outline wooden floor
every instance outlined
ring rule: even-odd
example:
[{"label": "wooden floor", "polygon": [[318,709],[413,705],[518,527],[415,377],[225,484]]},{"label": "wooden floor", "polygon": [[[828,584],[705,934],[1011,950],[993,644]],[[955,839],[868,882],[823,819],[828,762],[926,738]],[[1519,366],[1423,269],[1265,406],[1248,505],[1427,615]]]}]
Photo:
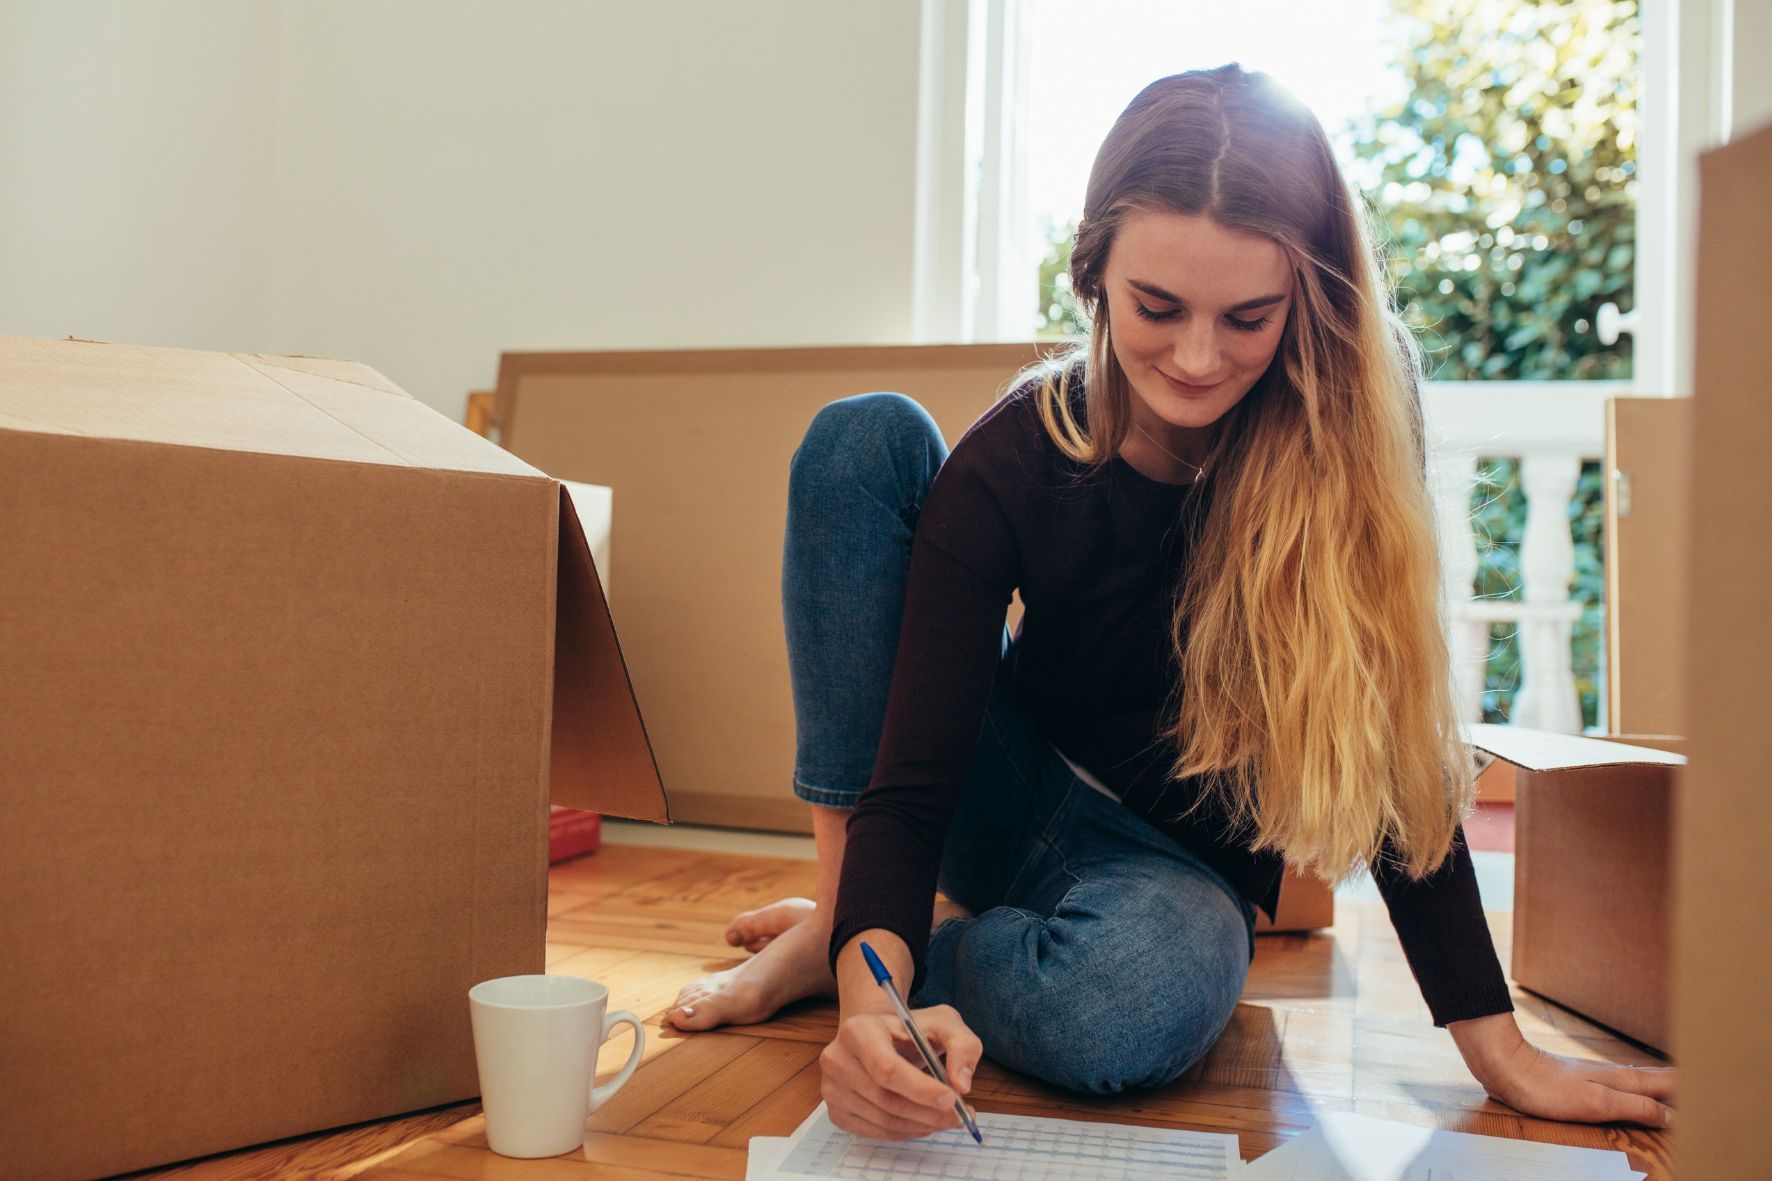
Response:
[{"label": "wooden floor", "polygon": [[[787,1135],[819,1101],[818,1053],[834,1032],[834,1004],[803,1004],[768,1024],[692,1035],[663,1031],[657,1018],[685,981],[734,961],[720,934],[731,913],[786,894],[811,894],[814,868],[809,861],[608,845],[599,852],[555,867],[551,875],[548,971],[594,977],[610,987],[613,1005],[641,1014],[649,1031],[645,1062],[621,1092],[592,1117],[581,1153],[536,1161],[505,1159],[488,1150],[475,1103],[260,1147],[141,1175],[204,1178],[318,1177],[405,1181],[451,1178],[647,1181],[663,1178],[743,1178],[748,1137]],[[1238,1134],[1244,1158],[1253,1159],[1309,1126],[1318,1112],[1346,1111],[1485,1134],[1622,1150],[1654,1181],[1670,1178],[1668,1134],[1633,1128],[1566,1125],[1525,1118],[1487,1099],[1465,1070],[1447,1033],[1432,1026],[1381,904],[1339,903],[1336,928],[1315,936],[1262,936],[1243,1002],[1216,1048],[1185,1077],[1158,1091],[1095,1099],[1059,1092],[985,1061],[971,1095],[980,1110],[1180,1127]],[[1520,1022],[1528,1037],[1545,1049],[1599,1059],[1651,1064],[1655,1058],[1556,1007],[1516,991]],[[608,1077],[626,1056],[627,1035],[619,1033],[605,1053]],[[1490,922],[1505,963],[1510,925],[1504,912]]]}]

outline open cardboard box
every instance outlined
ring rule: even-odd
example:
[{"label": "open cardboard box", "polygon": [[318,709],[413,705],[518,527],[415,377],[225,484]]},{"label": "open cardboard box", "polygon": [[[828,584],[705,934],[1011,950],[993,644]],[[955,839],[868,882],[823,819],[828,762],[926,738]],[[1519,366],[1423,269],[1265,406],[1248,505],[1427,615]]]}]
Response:
[{"label": "open cardboard box", "polygon": [[43,1179],[109,1174],[470,1098],[478,1093],[465,992],[481,979],[543,970],[549,803],[660,821],[667,808],[582,527],[559,483],[351,362],[0,337],[0,835],[0,955],[6,987],[0,1018],[0,1135],[9,1174]]},{"label": "open cardboard box", "polygon": [[1467,728],[1470,743],[1513,766],[1516,797],[1515,874],[1511,975],[1521,986],[1663,1052],[1669,1047],[1671,823],[1678,782],[1686,761],[1679,738],[1627,736],[1604,740],[1503,725],[1473,724]]}]

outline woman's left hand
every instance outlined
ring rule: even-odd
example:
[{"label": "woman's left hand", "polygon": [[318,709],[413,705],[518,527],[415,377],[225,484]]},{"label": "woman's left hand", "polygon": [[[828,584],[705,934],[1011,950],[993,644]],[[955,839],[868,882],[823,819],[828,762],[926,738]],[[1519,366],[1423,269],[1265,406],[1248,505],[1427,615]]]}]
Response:
[{"label": "woman's left hand", "polygon": [[1448,1027],[1472,1072],[1491,1097],[1527,1115],[1562,1121],[1594,1123],[1631,1122],[1655,1128],[1671,1127],[1675,1115],[1668,1101],[1672,1100],[1678,1071],[1670,1067],[1641,1067],[1579,1059],[1547,1052],[1532,1045],[1523,1037],[1511,1012],[1451,1023]]}]

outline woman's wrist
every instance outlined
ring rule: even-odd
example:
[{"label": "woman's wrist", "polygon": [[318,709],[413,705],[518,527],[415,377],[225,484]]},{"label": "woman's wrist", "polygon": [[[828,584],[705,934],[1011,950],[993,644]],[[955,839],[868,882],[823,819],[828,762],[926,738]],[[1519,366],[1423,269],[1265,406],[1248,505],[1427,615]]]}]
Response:
[{"label": "woman's wrist", "polygon": [[860,950],[860,944],[865,939],[885,965],[904,995],[915,969],[909,949],[899,936],[884,929],[870,929],[850,939],[838,954],[835,972],[841,1018],[872,1012],[894,1012],[891,1002],[875,979]]},{"label": "woman's wrist", "polygon": [[1506,1012],[1449,1023],[1447,1027],[1467,1066],[1475,1078],[1486,1086],[1504,1078],[1531,1055],[1531,1047],[1523,1037],[1513,1013]]}]

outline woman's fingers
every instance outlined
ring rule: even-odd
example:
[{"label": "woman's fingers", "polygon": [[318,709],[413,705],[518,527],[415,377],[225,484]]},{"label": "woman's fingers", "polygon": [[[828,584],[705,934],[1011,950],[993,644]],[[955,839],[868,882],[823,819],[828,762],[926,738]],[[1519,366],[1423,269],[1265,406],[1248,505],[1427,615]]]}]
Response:
[{"label": "woman's fingers", "polygon": [[914,1134],[921,1135],[951,1126],[958,1121],[952,1109],[952,1093],[948,1091],[946,1103],[932,1105],[916,1101],[894,1090],[878,1079],[870,1069],[857,1061],[825,1067],[826,1077],[835,1079],[841,1092],[854,1097],[856,1110],[865,1110],[876,1122],[898,1121],[915,1127]]},{"label": "woman's fingers", "polygon": [[1639,1067],[1605,1064],[1593,1064],[1600,1069],[1589,1076],[1610,1088],[1667,1101],[1674,1097],[1678,1070],[1672,1067]]},{"label": "woman's fingers", "polygon": [[973,1075],[982,1056],[982,1042],[964,1023],[957,1011],[950,1006],[944,1005],[921,1011],[917,1016],[920,1024],[931,1043],[941,1054],[947,1074],[956,1089],[962,1093],[969,1091]]},{"label": "woman's fingers", "polygon": [[1592,1122],[1632,1122],[1655,1128],[1672,1127],[1674,1116],[1672,1108],[1646,1095],[1612,1088],[1601,1084],[1596,1084],[1605,1094],[1596,1097],[1602,1112],[1592,1118]]},{"label": "woman's fingers", "polygon": [[845,1130],[882,1139],[914,1138],[959,1126],[955,1091],[968,1089],[982,1051],[982,1044],[951,1006],[918,1010],[914,1016],[933,1048],[945,1057],[952,1087],[927,1074],[911,1038],[896,1015],[876,1012],[856,1015],[842,1021],[836,1039],[821,1053],[822,1089],[834,1123]]},{"label": "woman's fingers", "polygon": [[896,1018],[875,1014],[844,1020],[837,1039],[821,1054],[825,1098],[834,1108],[877,1126],[896,1130],[895,1138],[924,1135],[958,1125],[958,1119],[953,1109],[954,1092],[900,1057],[895,1046]]},{"label": "woman's fingers", "polygon": [[1565,1081],[1561,1095],[1550,1093],[1539,1096],[1542,1102],[1536,1102],[1531,1095],[1523,1096],[1522,1109],[1550,1118],[1591,1123],[1632,1122],[1655,1128],[1671,1127],[1673,1110],[1651,1096],[1610,1086],[1603,1080],[1572,1071],[1564,1075]]},{"label": "woman's fingers", "polygon": [[[873,1078],[914,1103],[951,1114],[955,1095],[953,1089],[928,1074],[910,1036],[896,1018],[882,1016],[869,1032],[881,1035],[866,1039],[860,1055]],[[932,1047],[940,1047],[961,1037],[973,1038],[953,1009],[944,1007],[917,1011],[914,1016]]]},{"label": "woman's fingers", "polygon": [[944,1128],[958,1121],[953,1109],[954,1091],[900,1056],[889,1035],[870,1039],[858,1049],[857,1057],[864,1074],[864,1092],[883,1109],[905,1118],[920,1119]]},{"label": "woman's fingers", "polygon": [[1677,1070],[1665,1067],[1635,1067],[1603,1063],[1586,1063],[1586,1071],[1590,1080],[1604,1091],[1601,1099],[1610,1113],[1597,1118],[1605,1120],[1626,1120],[1658,1128],[1671,1127],[1674,1116],[1673,1109],[1664,1101],[1672,1099]]},{"label": "woman's fingers", "polygon": [[827,1097],[827,1104],[833,1123],[844,1130],[878,1139],[892,1140],[918,1138],[940,1129],[931,1129],[917,1122],[883,1114],[876,1108],[857,1102],[852,1094],[840,1093],[835,1097]]},{"label": "woman's fingers", "polygon": [[1528,1044],[1531,1054],[1508,1078],[1499,1081],[1491,1092],[1499,1100],[1525,1113],[1551,1119],[1595,1123],[1630,1122],[1654,1128],[1673,1127],[1676,1112],[1662,1100],[1671,1097],[1677,1073],[1673,1068],[1640,1068],[1549,1053]]}]

